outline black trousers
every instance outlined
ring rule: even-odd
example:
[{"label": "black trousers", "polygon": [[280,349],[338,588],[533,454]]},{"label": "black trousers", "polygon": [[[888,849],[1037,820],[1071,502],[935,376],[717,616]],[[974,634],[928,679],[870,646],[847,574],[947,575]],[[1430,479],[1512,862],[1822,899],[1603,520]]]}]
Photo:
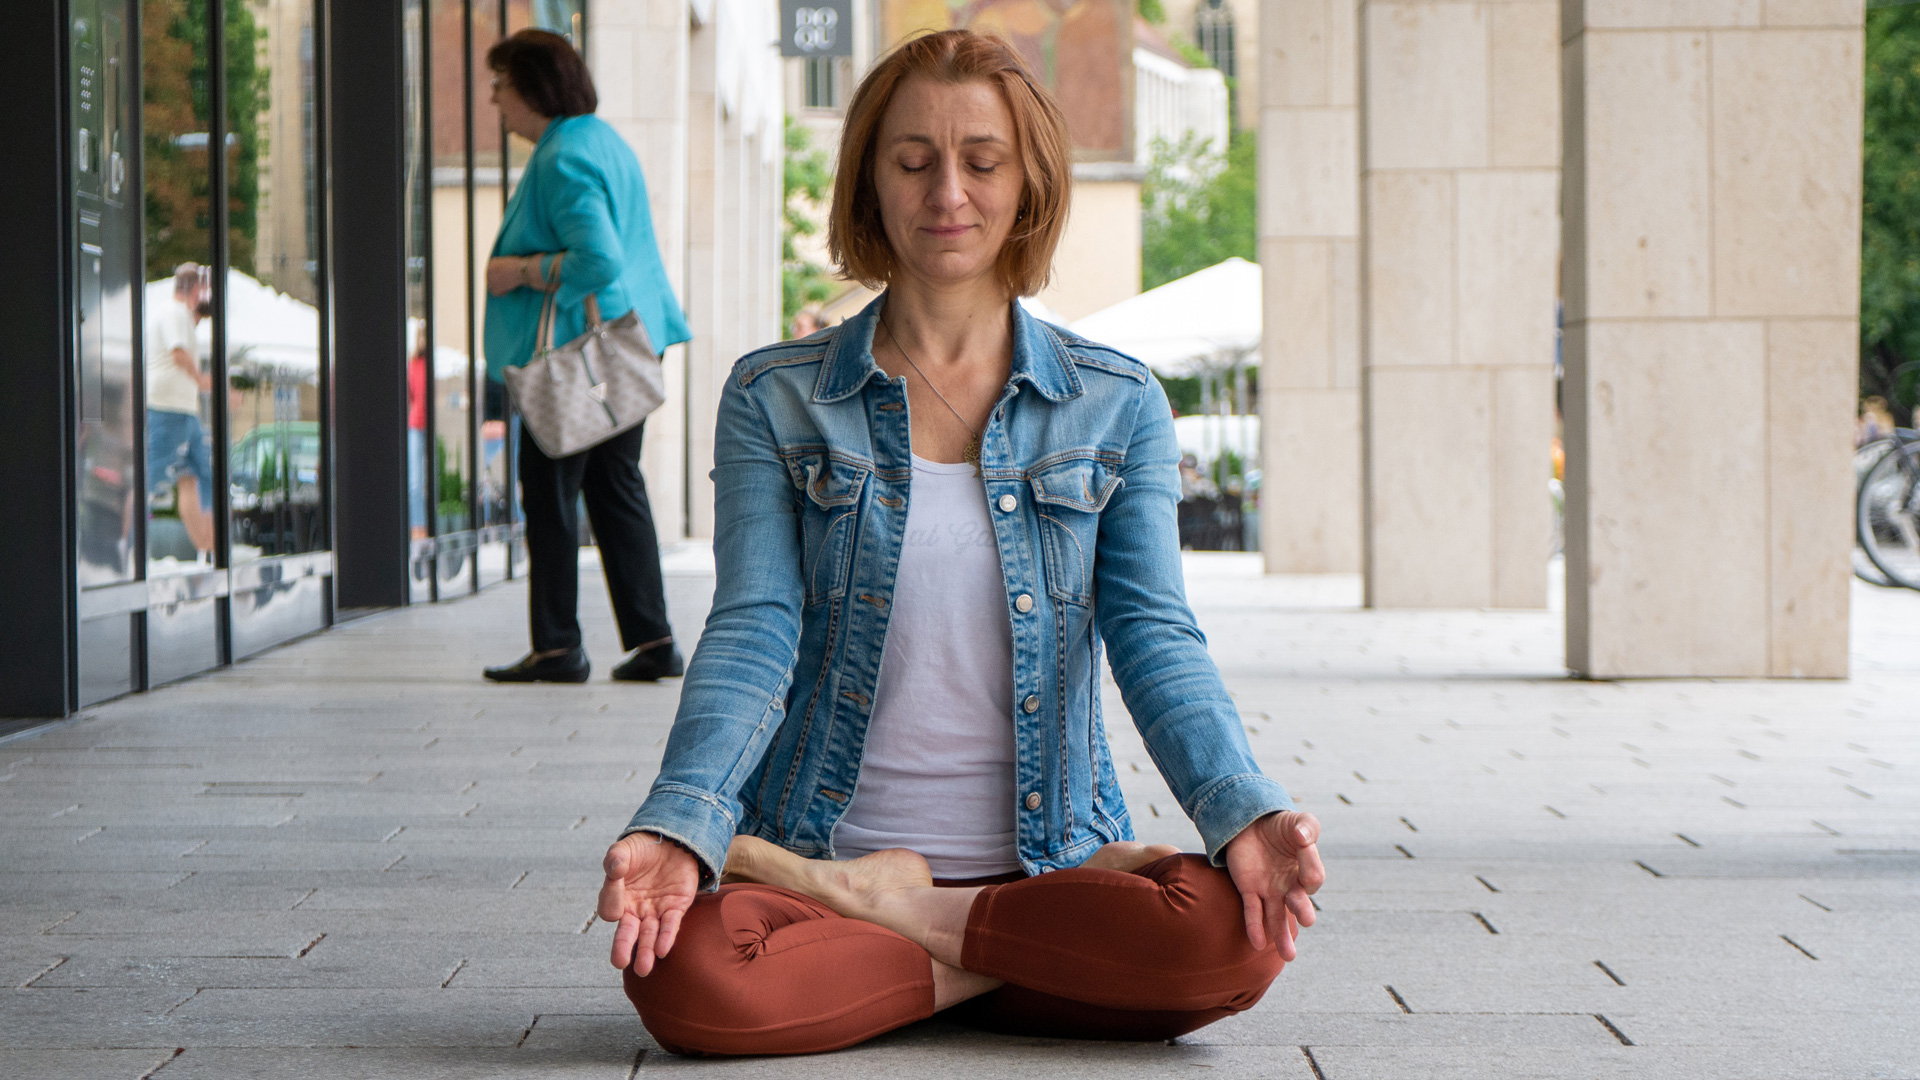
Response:
[{"label": "black trousers", "polygon": [[598,546],[624,650],[628,650],[670,639],[657,535],[639,463],[644,424],[600,444],[566,458],[548,458],[522,426],[519,467],[530,569],[530,624],[532,649],[544,651],[577,647],[582,639],[577,617],[578,587],[578,498],[582,493]]}]

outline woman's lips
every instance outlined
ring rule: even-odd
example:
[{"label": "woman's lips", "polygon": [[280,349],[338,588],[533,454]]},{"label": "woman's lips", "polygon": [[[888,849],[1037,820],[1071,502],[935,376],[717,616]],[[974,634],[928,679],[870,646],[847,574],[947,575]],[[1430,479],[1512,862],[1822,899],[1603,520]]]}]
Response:
[{"label": "woman's lips", "polygon": [[937,238],[950,239],[962,235],[973,227],[968,225],[955,225],[951,226],[926,227],[925,231]]}]

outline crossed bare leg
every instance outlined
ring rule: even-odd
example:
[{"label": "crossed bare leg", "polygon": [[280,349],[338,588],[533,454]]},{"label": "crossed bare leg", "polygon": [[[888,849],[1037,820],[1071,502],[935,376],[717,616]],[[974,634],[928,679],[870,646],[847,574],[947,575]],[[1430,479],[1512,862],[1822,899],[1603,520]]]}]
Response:
[{"label": "crossed bare leg", "polygon": [[[765,840],[750,836],[736,836],[731,843],[722,882],[757,882],[784,888],[812,897],[840,915],[878,924],[922,946],[932,958],[936,1011],[999,987],[1000,981],[966,971],[960,965],[968,916],[980,888],[935,888],[926,859],[909,849],[891,849],[853,860],[833,862],[803,858]],[[1082,866],[1128,872],[1179,851],[1175,847],[1126,841],[1106,845]]]}]

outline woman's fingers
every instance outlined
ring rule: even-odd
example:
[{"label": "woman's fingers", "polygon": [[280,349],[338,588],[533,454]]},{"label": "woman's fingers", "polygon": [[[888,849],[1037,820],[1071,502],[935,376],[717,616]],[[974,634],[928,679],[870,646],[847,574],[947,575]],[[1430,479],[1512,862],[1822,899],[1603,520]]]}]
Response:
[{"label": "woman's fingers", "polygon": [[654,965],[655,957],[655,946],[660,925],[658,918],[649,911],[638,919],[638,932],[632,954],[632,970],[636,976],[644,977],[650,973]]},{"label": "woman's fingers", "polygon": [[1316,913],[1311,900],[1303,888],[1297,886],[1288,891],[1285,898],[1285,906],[1291,918],[1295,919],[1300,926],[1312,926],[1316,918]]},{"label": "woman's fingers", "polygon": [[1274,943],[1282,960],[1289,963],[1297,959],[1297,947],[1289,922],[1289,909],[1283,898],[1269,898],[1264,903],[1268,935]]},{"label": "woman's fingers", "polygon": [[634,945],[638,937],[639,921],[636,916],[627,915],[618,917],[612,946],[610,960],[615,969],[624,969],[632,963]]},{"label": "woman's fingers", "polygon": [[665,957],[673,946],[686,909],[669,900],[667,909],[660,916],[660,927],[654,950],[656,956]]},{"label": "woman's fingers", "polygon": [[1304,847],[1295,854],[1298,864],[1298,879],[1302,888],[1310,895],[1317,892],[1326,880],[1326,872],[1316,844]]},{"label": "woman's fingers", "polygon": [[1240,891],[1243,899],[1243,914],[1245,927],[1250,943],[1255,950],[1263,950],[1267,945],[1266,937],[1264,902],[1262,897],[1257,891],[1244,889]]},{"label": "woman's fingers", "polygon": [[609,876],[600,890],[596,910],[600,919],[611,922],[619,920],[627,911],[625,879]]}]

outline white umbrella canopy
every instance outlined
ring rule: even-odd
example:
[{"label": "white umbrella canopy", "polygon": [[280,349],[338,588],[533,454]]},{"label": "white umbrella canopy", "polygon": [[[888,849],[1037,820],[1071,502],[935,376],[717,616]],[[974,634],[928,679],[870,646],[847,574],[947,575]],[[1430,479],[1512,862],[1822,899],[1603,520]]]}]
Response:
[{"label": "white umbrella canopy", "polygon": [[1262,325],[1262,282],[1260,266],[1234,256],[1221,263],[1130,298],[1074,322],[1070,328],[1078,335],[1131,354],[1165,377],[1188,377],[1206,369],[1230,366],[1236,359],[1251,366],[1257,364]]},{"label": "white umbrella canopy", "polygon": [[[237,270],[229,270],[226,305],[228,357],[301,373],[317,372],[320,323],[315,307],[278,291]],[[150,311],[160,304],[173,302],[173,278],[167,277],[145,284],[145,303]],[[201,320],[196,331],[202,356],[210,351],[212,321]]]}]

